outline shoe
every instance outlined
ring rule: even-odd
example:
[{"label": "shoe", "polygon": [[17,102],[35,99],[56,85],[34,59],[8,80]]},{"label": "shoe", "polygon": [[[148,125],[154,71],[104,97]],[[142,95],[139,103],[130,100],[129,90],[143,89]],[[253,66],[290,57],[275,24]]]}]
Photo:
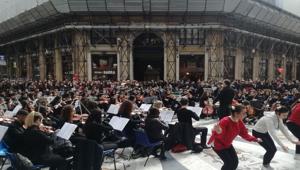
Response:
[{"label": "shoe", "polygon": [[205,149],[210,149],[211,147],[206,145],[202,145],[202,148]]},{"label": "shoe", "polygon": [[295,154],[294,157],[295,160],[300,160],[300,154]]},{"label": "shoe", "polygon": [[275,169],[271,166],[269,165],[271,164],[266,164],[268,165],[263,165],[262,168],[262,170],[273,170]]}]

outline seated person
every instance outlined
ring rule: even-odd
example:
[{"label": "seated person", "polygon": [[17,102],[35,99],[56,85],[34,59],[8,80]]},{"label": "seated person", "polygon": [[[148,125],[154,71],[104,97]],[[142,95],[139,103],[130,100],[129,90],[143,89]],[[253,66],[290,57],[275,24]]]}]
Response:
[{"label": "seated person", "polygon": [[107,125],[104,124],[106,123],[101,122],[101,116],[102,114],[98,112],[96,112],[91,114],[90,114],[84,125],[83,132],[85,134],[86,138],[91,140],[95,140],[97,143],[102,145],[104,150],[115,148],[119,147],[118,146],[118,142],[119,142],[115,137],[113,142],[108,139],[112,134],[109,133],[113,130],[111,126]]},{"label": "seated person", "polygon": [[[185,139],[188,140],[188,143],[194,143],[194,139],[195,135],[200,133],[201,131],[201,146],[204,148],[208,148],[206,145],[207,137],[207,133],[208,129],[205,127],[200,127],[194,128],[192,124],[192,119],[194,119],[198,121],[200,120],[199,116],[194,112],[187,109],[188,103],[188,99],[184,98],[182,98],[180,102],[181,106],[176,112],[179,123],[185,124],[192,128],[193,132],[191,132],[191,133],[193,137],[192,139]],[[189,147],[188,145],[187,147]]]},{"label": "seated person", "polygon": [[73,117],[75,113],[75,110],[73,106],[71,105],[67,105],[63,106],[63,107],[61,111],[61,114],[59,118],[59,120],[57,124],[57,128],[56,126],[57,129],[61,129],[64,124],[64,123],[68,122],[66,123],[72,123],[73,121]]},{"label": "seated person", "polygon": [[245,107],[246,108],[246,112],[247,116],[244,118],[243,122],[246,124],[252,125],[256,124],[256,123],[258,119],[259,118],[255,115],[255,111],[253,107],[251,106],[249,101],[243,101],[242,103]]},{"label": "seated person", "polygon": [[118,116],[126,118],[130,119],[129,120],[129,121],[125,127],[123,131],[123,135],[124,133],[126,138],[127,136],[128,141],[128,145],[133,146],[134,146],[135,142],[135,138],[134,129],[137,129],[139,124],[142,122],[138,116],[139,115],[133,115],[132,113],[133,109],[133,105],[132,102],[128,101],[124,101],[121,105],[118,111]]},{"label": "seated person", "polygon": [[24,151],[22,154],[27,157],[35,164],[40,164],[44,165],[49,166],[54,169],[61,170],[67,170],[67,162],[64,158],[59,155],[55,154],[50,150],[50,146],[54,144],[54,141],[41,130],[42,128],[42,123],[43,117],[40,113],[36,112],[32,112],[26,117],[25,121],[25,125],[26,129],[23,136],[23,143]]},{"label": "seated person", "polygon": [[22,139],[23,141],[23,134],[25,130],[24,125],[26,117],[28,114],[29,113],[25,110],[21,110],[17,112],[16,116],[16,120],[10,124],[5,136],[4,137],[4,141],[8,146],[11,152],[18,153],[22,153],[23,144]]},{"label": "seated person", "polygon": [[[165,137],[162,132],[162,130],[168,130],[168,125],[163,122],[159,119],[159,115],[160,113],[158,109],[156,108],[151,108],[149,111],[149,113],[145,121],[145,130],[149,138],[150,142],[154,143],[157,142],[162,141],[162,143],[160,147],[161,151],[160,155],[160,159],[166,159],[165,154],[165,147],[164,145]],[[155,157],[156,155],[156,150],[160,148],[156,148],[155,151]]]}]

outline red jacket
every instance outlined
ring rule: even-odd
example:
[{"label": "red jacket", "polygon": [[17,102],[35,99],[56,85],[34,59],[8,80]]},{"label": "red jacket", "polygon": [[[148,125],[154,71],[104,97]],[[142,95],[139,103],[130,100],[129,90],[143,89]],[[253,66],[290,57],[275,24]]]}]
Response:
[{"label": "red jacket", "polygon": [[209,140],[208,144],[214,142],[214,149],[217,150],[222,150],[230,147],[231,146],[233,141],[237,135],[239,135],[243,138],[248,141],[256,141],[258,140],[254,137],[248,134],[248,130],[246,128],[244,124],[241,120],[239,122],[235,122],[228,116],[220,120],[219,124],[222,129],[222,132],[219,134],[215,131],[212,132],[212,135]]},{"label": "red jacket", "polygon": [[292,109],[290,117],[288,119],[289,121],[294,123],[298,125],[299,127],[300,125],[300,103],[299,103],[295,105]]}]

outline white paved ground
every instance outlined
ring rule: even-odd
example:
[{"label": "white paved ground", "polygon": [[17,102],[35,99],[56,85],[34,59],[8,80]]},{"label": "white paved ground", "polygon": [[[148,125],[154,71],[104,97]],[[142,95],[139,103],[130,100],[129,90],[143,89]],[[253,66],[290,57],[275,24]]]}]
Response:
[{"label": "white paved ground", "polygon": [[[167,160],[162,161],[151,156],[146,167],[143,166],[146,158],[141,158],[128,161],[128,160],[121,158],[117,158],[117,169],[124,169],[124,167],[128,170],[141,170],[145,169],[150,170],[212,170],[219,170],[222,165],[222,162],[212,149],[208,149],[203,151],[202,153],[195,154],[188,151],[183,153],[177,153],[167,152]],[[236,149],[238,153],[239,161],[239,170],[257,170],[261,169],[262,165],[262,158],[264,153],[264,149],[256,143],[251,143],[247,142],[240,138],[237,138],[233,144]],[[281,152],[283,151],[279,148],[271,164],[272,167],[277,170],[296,170],[300,169],[300,160],[294,160],[294,156],[295,146],[289,142],[283,136],[279,131],[279,136],[290,149],[289,153]],[[199,122],[195,122],[193,126],[205,126],[209,128],[209,133],[212,131],[210,130],[215,122],[214,120],[202,120]],[[114,169],[113,164],[111,159],[106,159],[102,167],[105,169]],[[125,150],[125,155],[129,155],[131,148]],[[249,131],[251,131],[251,127],[249,127]]]}]

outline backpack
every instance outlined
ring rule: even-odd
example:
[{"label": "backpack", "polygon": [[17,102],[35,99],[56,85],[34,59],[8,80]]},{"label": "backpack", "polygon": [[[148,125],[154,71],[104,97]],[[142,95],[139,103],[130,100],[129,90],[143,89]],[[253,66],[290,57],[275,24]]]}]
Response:
[{"label": "backpack", "polygon": [[184,145],[182,144],[178,144],[176,145],[172,148],[172,152],[174,153],[178,153],[183,152],[189,149]]}]

